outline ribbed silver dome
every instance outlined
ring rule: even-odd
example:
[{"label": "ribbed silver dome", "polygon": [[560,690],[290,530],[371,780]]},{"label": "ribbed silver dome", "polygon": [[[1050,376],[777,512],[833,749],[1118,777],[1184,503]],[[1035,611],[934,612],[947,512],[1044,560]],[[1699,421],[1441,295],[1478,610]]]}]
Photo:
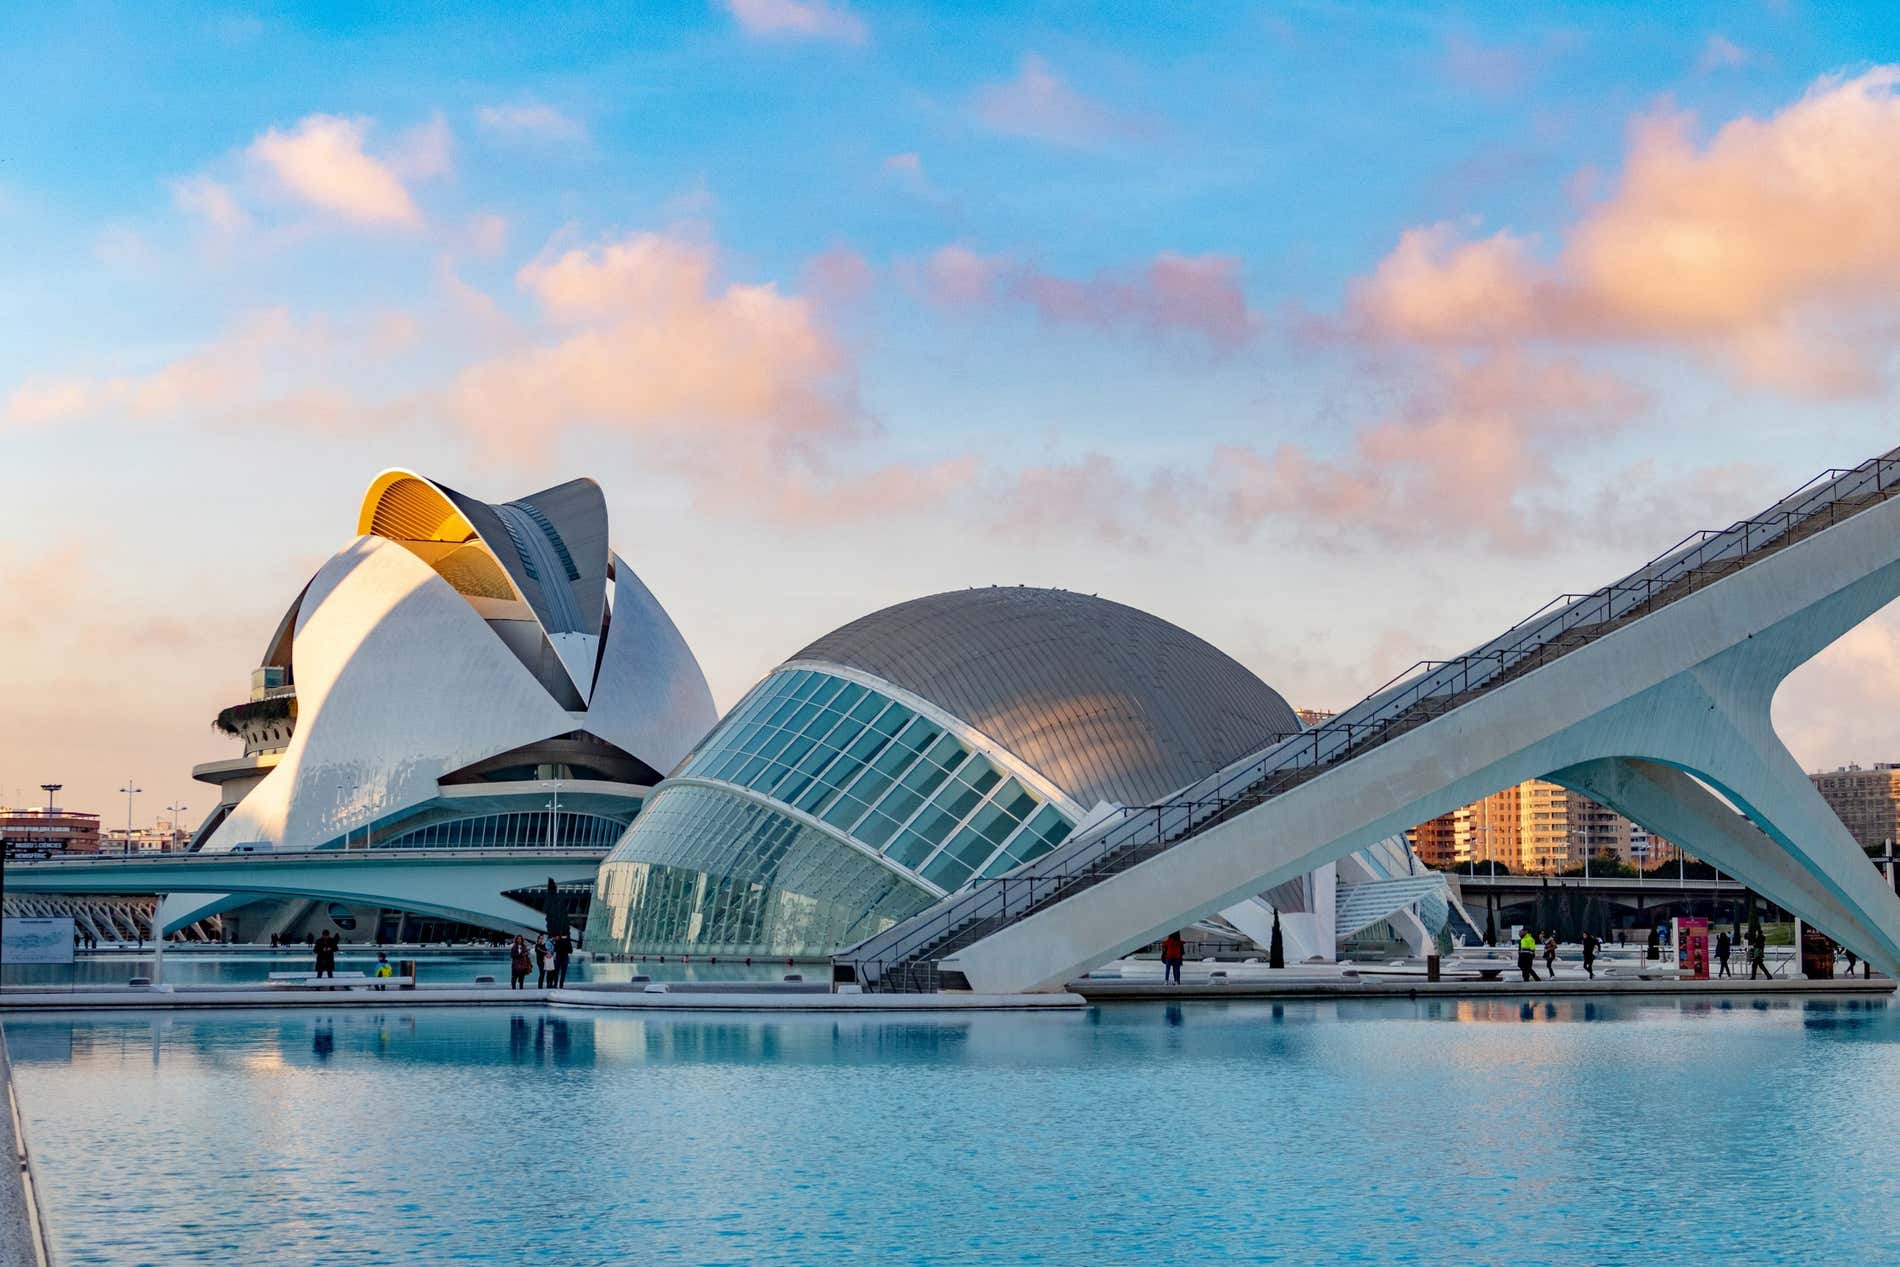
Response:
[{"label": "ribbed silver dome", "polygon": [[1021,587],[996,587],[943,593],[909,601],[867,615],[809,644],[792,661],[832,663],[877,676],[941,707],[991,737],[1089,808],[1101,800],[1146,804],[1265,745],[1275,735],[1299,731],[1300,722],[1282,697],[1243,666],[1205,641],[1146,612],[1107,600],[1067,591]]}]

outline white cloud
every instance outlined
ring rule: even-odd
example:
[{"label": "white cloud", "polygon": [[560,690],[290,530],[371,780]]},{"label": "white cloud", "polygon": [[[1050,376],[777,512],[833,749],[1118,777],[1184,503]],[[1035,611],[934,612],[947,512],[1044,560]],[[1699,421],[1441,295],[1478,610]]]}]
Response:
[{"label": "white cloud", "polygon": [[554,107],[537,101],[527,101],[482,107],[477,112],[477,122],[483,130],[505,138],[562,142],[583,140],[587,134],[584,125]]},{"label": "white cloud", "polygon": [[367,119],[315,114],[305,117],[289,132],[270,128],[251,144],[247,154],[266,168],[283,192],[313,207],[352,222],[370,226],[412,228],[422,224],[422,215],[400,177],[389,164],[369,155],[363,147],[372,123]]},{"label": "white cloud", "polygon": [[845,6],[825,0],[724,0],[725,6],[748,36],[760,39],[818,39],[858,46],[867,42],[868,33],[864,22]]},{"label": "white cloud", "polygon": [[236,233],[248,227],[251,220],[228,186],[207,176],[193,176],[170,181],[168,186],[174,206],[179,210],[202,220],[213,229],[226,234]]},{"label": "white cloud", "polygon": [[1013,79],[983,86],[973,96],[970,109],[978,121],[994,131],[1066,145],[1088,146],[1136,136],[1145,130],[1140,123],[1077,91],[1041,55],[1025,55]]}]

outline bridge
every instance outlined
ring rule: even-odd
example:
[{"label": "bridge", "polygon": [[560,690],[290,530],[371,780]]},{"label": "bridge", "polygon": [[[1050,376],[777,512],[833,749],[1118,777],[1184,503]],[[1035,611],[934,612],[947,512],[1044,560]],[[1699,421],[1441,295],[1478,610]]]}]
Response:
[{"label": "bridge", "polygon": [[1618,581],[1587,594],[1563,596],[1499,636],[1452,660],[1424,662],[1333,719],[1216,772],[1155,805],[1134,809],[1012,872],[954,895],[835,958],[834,975],[873,990],[933,990],[946,984],[999,993],[1057,989],[1086,970],[1379,839],[1530,778],[1549,778],[1635,819],[1859,952],[1883,972],[1900,975],[1900,902],[1779,740],[1769,718],[1774,690],[1788,673],[1900,595],[1900,448],[1848,470],[1829,471],[1764,511],[1721,530],[1697,533]]},{"label": "bridge", "polygon": [[[288,896],[391,907],[490,928],[533,935],[544,929],[543,913],[507,894],[542,888],[551,879],[558,884],[592,883],[606,851],[555,847],[504,849],[392,849],[94,855],[31,862],[10,860],[5,867],[5,890],[10,894],[124,894],[221,893]],[[164,921],[160,936],[172,932],[198,915],[191,912]]]}]

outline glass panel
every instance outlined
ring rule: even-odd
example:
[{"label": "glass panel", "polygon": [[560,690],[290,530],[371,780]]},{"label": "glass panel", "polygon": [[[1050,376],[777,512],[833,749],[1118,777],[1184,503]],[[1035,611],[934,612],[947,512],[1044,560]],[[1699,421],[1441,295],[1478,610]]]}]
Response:
[{"label": "glass panel", "polygon": [[961,886],[971,874],[971,866],[947,852],[939,854],[923,872],[925,878],[947,890],[953,890]]},{"label": "glass panel", "polygon": [[1018,825],[1017,821],[1009,816],[1000,806],[992,803],[982,807],[972,818],[967,829],[979,833],[987,842],[991,849],[1001,845]]},{"label": "glass panel", "polygon": [[842,829],[849,829],[851,824],[868,808],[865,803],[848,794],[843,795],[827,810],[821,816],[822,821],[832,826]]},{"label": "glass panel", "polygon": [[822,678],[819,688],[809,697],[812,704],[823,705],[834,699],[847,684],[843,680],[827,676]]},{"label": "glass panel", "polygon": [[851,715],[857,721],[869,724],[886,706],[888,701],[880,695],[869,691],[850,709]]},{"label": "glass panel", "polygon": [[959,781],[951,781],[937,797],[935,808],[949,815],[953,821],[959,821],[981,801],[981,792]]},{"label": "glass panel", "polygon": [[945,852],[955,857],[972,872],[995,852],[995,844],[979,832],[973,823],[957,833],[945,847]]},{"label": "glass panel", "polygon": [[852,830],[851,834],[857,839],[874,848],[880,848],[899,828],[899,822],[880,812],[873,811],[864,817]]},{"label": "glass panel", "polygon": [[990,788],[997,784],[1001,776],[988,761],[980,757],[972,757],[957,773],[957,779],[980,795],[988,792]]},{"label": "glass panel", "polygon": [[995,794],[993,800],[1004,807],[1011,816],[1019,821],[1026,819],[1041,803],[1038,798],[1012,780],[1006,787]]},{"label": "glass panel", "polygon": [[905,782],[892,789],[878,805],[879,812],[900,822],[908,818],[926,799],[927,793],[921,794],[910,789],[907,785],[920,771],[930,769],[926,763],[921,763],[906,778]]},{"label": "glass panel", "polygon": [[925,835],[913,827],[904,831],[886,852],[886,856],[903,866],[915,869],[930,854],[935,844],[935,839]]}]

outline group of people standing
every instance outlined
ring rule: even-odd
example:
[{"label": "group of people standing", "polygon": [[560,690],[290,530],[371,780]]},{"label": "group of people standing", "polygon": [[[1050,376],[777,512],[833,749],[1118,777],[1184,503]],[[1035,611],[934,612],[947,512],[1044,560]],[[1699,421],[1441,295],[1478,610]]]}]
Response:
[{"label": "group of people standing", "polygon": [[516,935],[510,948],[511,968],[511,989],[524,988],[527,976],[532,972],[537,972],[537,988],[564,988],[574,945],[569,934],[564,932],[552,938],[539,934],[531,948],[522,935]]},{"label": "group of people standing", "polygon": [[[1545,976],[1540,977],[1534,967],[1541,941],[1531,930],[1525,928],[1518,942],[1518,966],[1524,981],[1554,980],[1559,943],[1555,931],[1548,931],[1541,940],[1542,956],[1545,964]],[[1594,966],[1602,941],[1591,933],[1585,932],[1581,938],[1582,966],[1590,979],[1594,979]]]}]

